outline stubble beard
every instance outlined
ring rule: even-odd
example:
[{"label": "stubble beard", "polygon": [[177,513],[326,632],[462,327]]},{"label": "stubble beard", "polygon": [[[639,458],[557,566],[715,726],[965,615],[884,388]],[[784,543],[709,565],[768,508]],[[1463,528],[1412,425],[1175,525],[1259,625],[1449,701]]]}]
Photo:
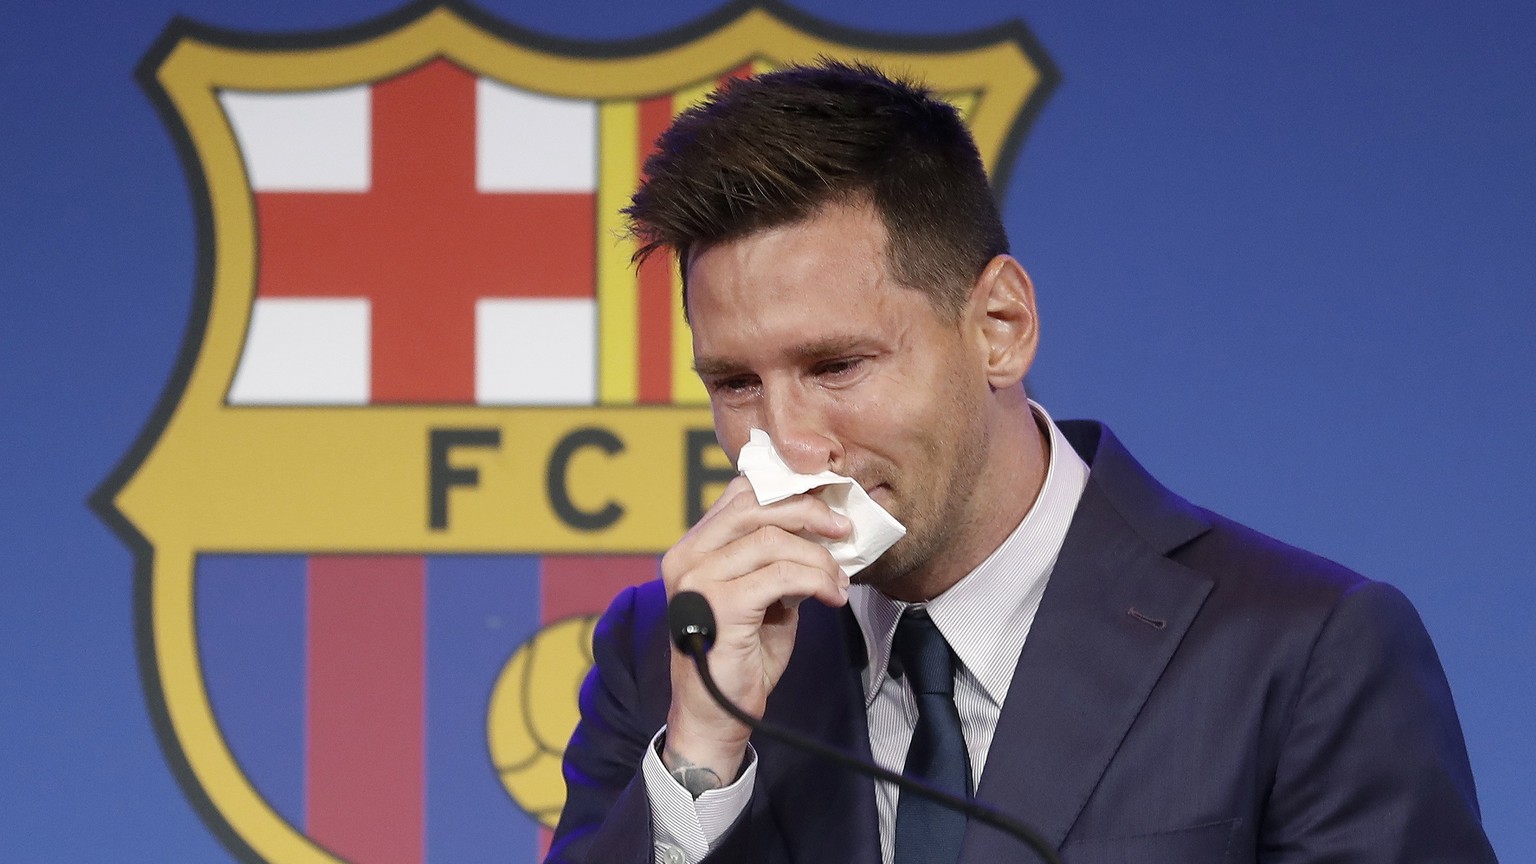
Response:
[{"label": "stubble beard", "polygon": [[[899,485],[903,512],[895,515],[909,531],[878,559],[850,578],[853,583],[867,585],[890,596],[927,593],[923,584],[936,578],[951,582],[966,574],[945,575],[938,571],[955,565],[956,553],[963,554],[968,530],[975,525],[972,496],[986,465],[990,437],[983,417],[984,405],[977,400],[966,400],[957,386],[957,396],[947,407],[935,452],[940,451],[947,438],[954,457],[947,475],[935,477],[929,488],[911,478]],[[980,559],[963,566],[973,567]],[[952,422],[961,417],[966,422]]]}]

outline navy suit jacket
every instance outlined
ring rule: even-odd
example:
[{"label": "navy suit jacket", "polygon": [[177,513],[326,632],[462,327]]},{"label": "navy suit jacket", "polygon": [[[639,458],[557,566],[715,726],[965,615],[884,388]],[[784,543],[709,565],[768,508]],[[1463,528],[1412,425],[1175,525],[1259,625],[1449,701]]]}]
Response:
[{"label": "navy suit jacket", "polygon": [[[1036,828],[1070,864],[1236,862],[1494,862],[1483,831],[1460,728],[1439,660],[1416,613],[1400,592],[1188,504],[1162,487],[1097,423],[1063,423],[1062,429],[1092,470],[1015,672],[976,797]],[[595,666],[581,693],[582,718],[566,754],[567,801],[549,860],[598,864],[647,864],[653,857],[649,802],[639,767],[644,748],[665,721],[671,692],[663,587],[653,582],[621,594],[602,620],[594,637]],[[710,861],[880,864],[873,784],[771,740],[756,738],[759,766],[752,800]],[[793,657],[767,705],[765,718],[869,758],[869,745],[860,678],[866,659],[850,612],[804,603]],[[1027,848],[995,830],[971,823],[960,864],[1034,861]]]}]

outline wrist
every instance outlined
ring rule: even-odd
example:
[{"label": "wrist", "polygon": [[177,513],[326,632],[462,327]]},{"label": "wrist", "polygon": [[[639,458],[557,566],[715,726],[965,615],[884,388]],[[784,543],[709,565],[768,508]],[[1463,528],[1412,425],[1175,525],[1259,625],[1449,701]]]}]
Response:
[{"label": "wrist", "polygon": [[749,759],[748,730],[731,721],[741,734],[736,734],[736,729],[722,730],[726,735],[700,734],[677,712],[673,712],[665,732],[657,741],[657,751],[663,765],[674,778],[696,798],[705,791],[730,785],[739,778]]},{"label": "wrist", "polygon": [[713,768],[695,763],[667,746],[667,736],[665,731],[655,741],[656,752],[668,774],[680,786],[696,800],[708,791],[725,788],[738,780],[752,761],[750,748],[746,749],[735,771],[728,775],[723,775]]}]

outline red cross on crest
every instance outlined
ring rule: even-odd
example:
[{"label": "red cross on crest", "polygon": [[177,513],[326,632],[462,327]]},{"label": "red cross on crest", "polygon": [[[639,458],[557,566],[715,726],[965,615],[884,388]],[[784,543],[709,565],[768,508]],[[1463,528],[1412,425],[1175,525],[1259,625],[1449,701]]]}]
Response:
[{"label": "red cross on crest", "polygon": [[488,298],[592,298],[595,279],[595,166],[588,165],[586,188],[564,192],[488,190],[477,174],[477,77],[448,61],[440,59],[371,86],[371,171],[365,191],[256,191],[259,265],[258,298],[364,298],[369,302],[371,356],[368,401],[375,403],[476,403],[476,304]]}]

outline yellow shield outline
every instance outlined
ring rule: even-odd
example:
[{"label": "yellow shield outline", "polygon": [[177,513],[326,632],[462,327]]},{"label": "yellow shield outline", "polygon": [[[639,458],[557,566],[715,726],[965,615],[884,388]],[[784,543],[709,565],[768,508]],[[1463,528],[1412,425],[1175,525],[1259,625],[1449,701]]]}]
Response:
[{"label": "yellow shield outline", "polygon": [[[675,406],[626,405],[624,390],[602,389],[602,406],[577,408],[445,406],[289,407],[230,406],[224,398],[240,355],[255,289],[255,209],[241,156],[216,94],[220,89],[317,91],[385,79],[441,55],[480,75],[551,95],[618,102],[665,93],[702,92],[700,82],[749,62],[762,69],[826,56],[859,59],[896,71],[915,71],[965,112],[995,186],[1002,190],[1027,128],[1057,80],[1057,74],[1022,22],[946,37],[884,37],[826,24],[780,4],[748,0],[654,38],[608,43],[563,41],[516,28],[462,2],[421,2],[355,27],[313,34],[259,35],[218,30],[183,19],[174,20],[143,59],[137,76],[179,146],[199,230],[197,292],[175,369],[144,431],[92,498],[92,506],[136,554],[135,610],[141,676],[162,745],[189,798],[232,851],[251,860],[303,864],[339,861],[276,813],[242,774],[218,728],[202,678],[193,615],[194,562],[198,552],[385,553],[629,553],[661,551],[687,526],[666,508],[648,509],[599,536],[573,528],[521,490],[540,489],[541,477],[510,461],[486,473],[483,493],[521,508],[515,520],[470,514],[452,532],[433,532],[422,517],[427,482],[419,463],[426,428],[500,427],[503,452],[548,454],[566,432],[596,423],[621,424],[631,445],[623,460],[572,467],[574,474],[603,472],[607,486],[645,492],[657,475],[679,476],[685,467],[674,443],[685,431],[711,428],[696,393],[678,392]],[[598,210],[612,215],[634,186],[611,173],[599,187]],[[618,240],[599,244],[599,275],[627,265],[632,247]],[[599,276],[600,327],[626,311],[624,298]],[[674,373],[688,370],[687,351],[674,351]],[[366,516],[342,521],[348,530],[337,531],[336,513]]]}]

